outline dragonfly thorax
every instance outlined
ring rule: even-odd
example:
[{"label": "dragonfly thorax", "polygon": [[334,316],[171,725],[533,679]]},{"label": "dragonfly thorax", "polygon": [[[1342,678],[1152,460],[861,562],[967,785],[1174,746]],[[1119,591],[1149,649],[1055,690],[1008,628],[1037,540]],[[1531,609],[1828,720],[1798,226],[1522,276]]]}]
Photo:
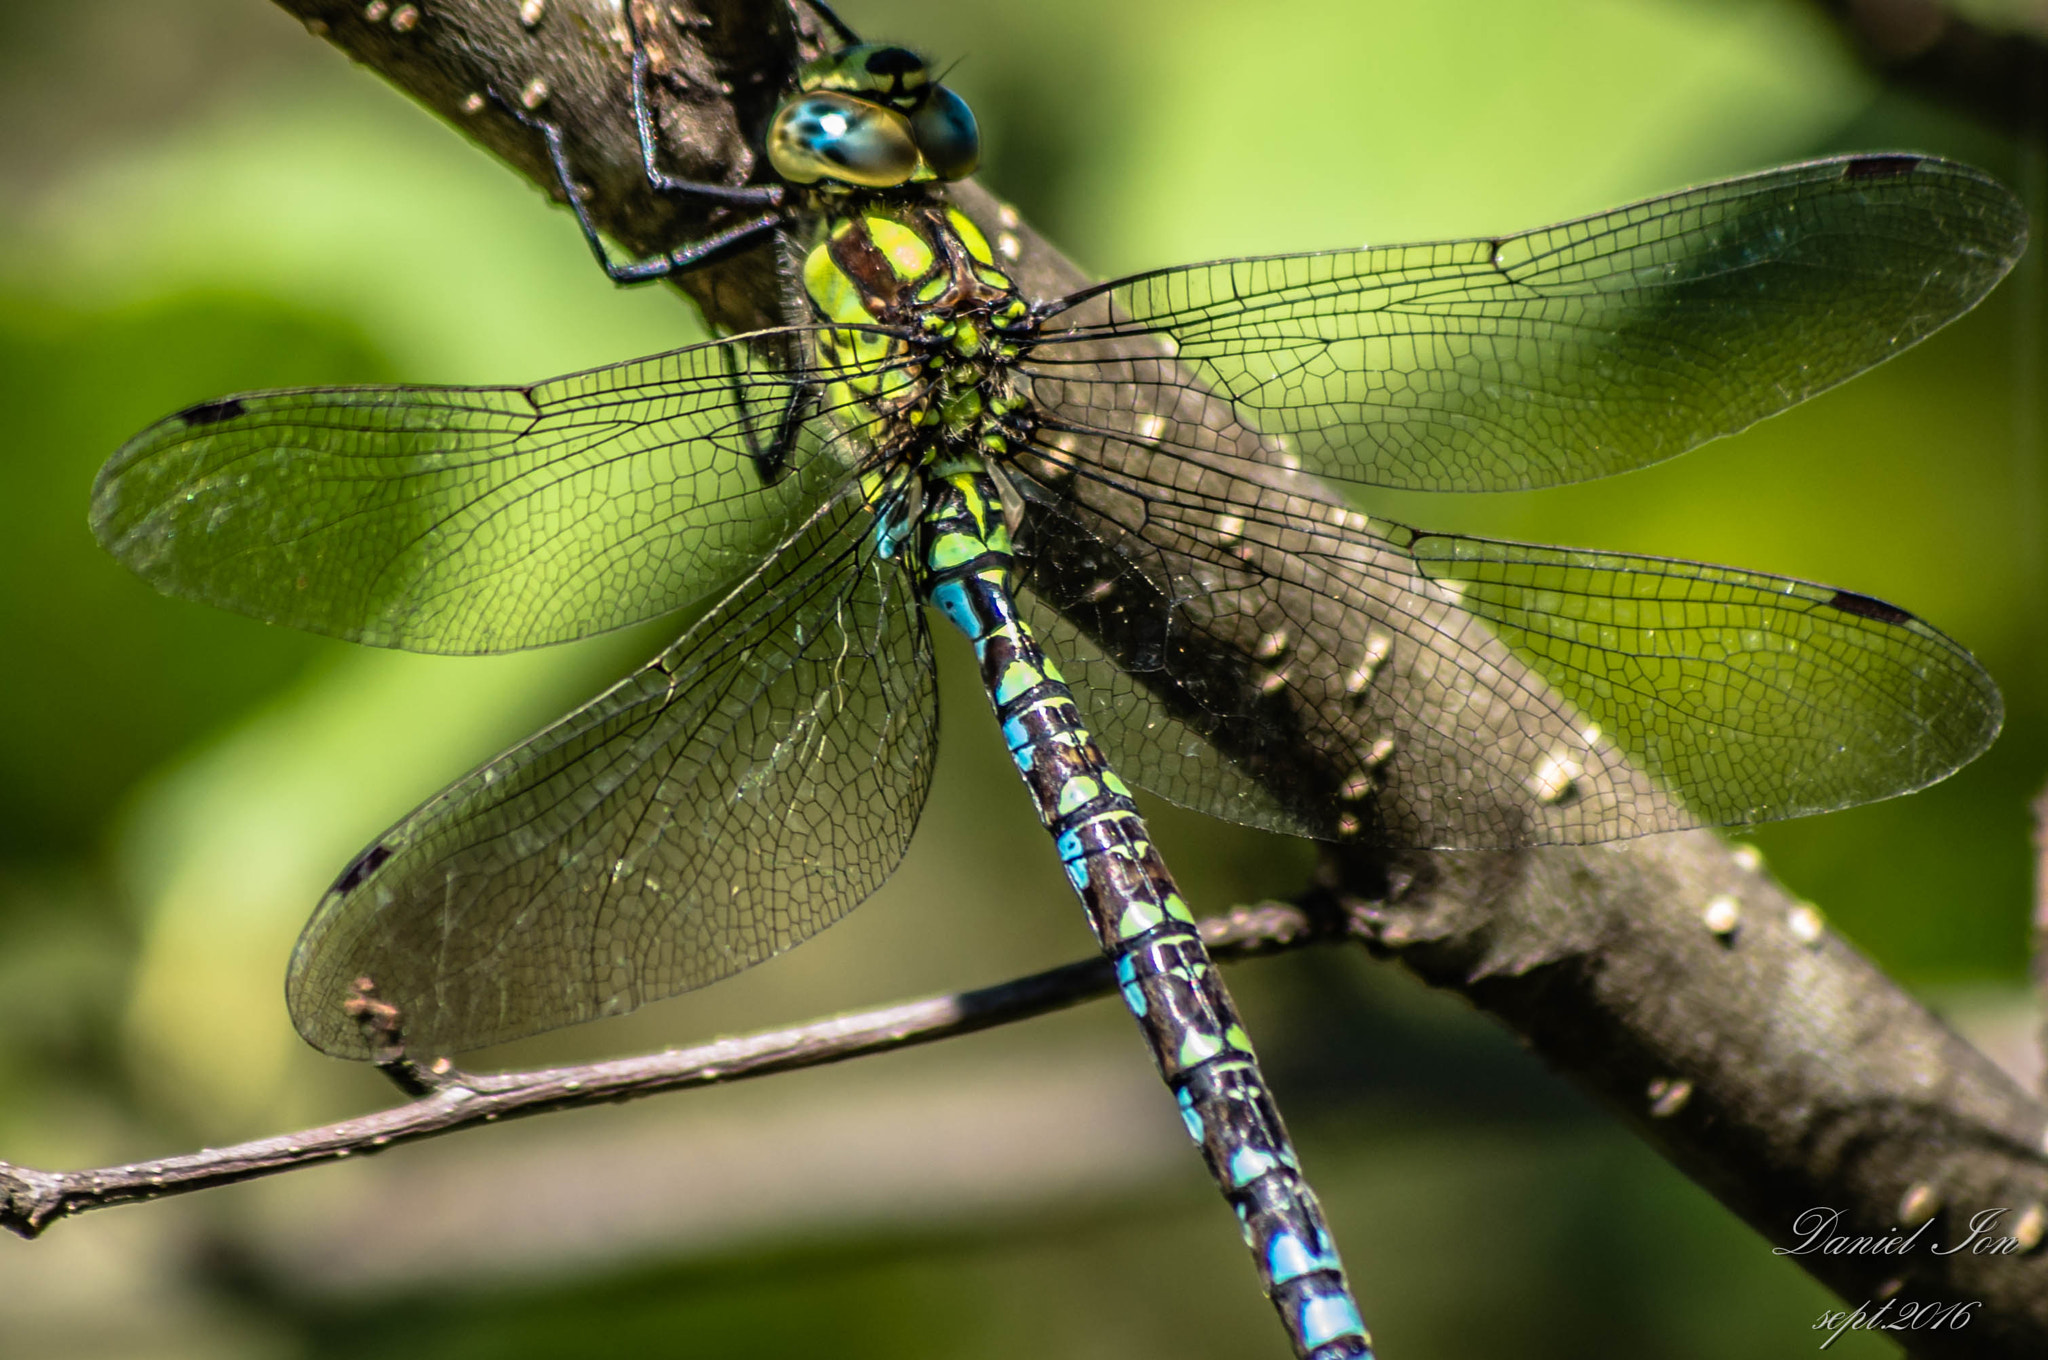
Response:
[{"label": "dragonfly thorax", "polygon": [[897,470],[919,469],[941,462],[1003,460],[1028,437],[1029,404],[1018,391],[1011,368],[1034,334],[1036,319],[1009,278],[994,266],[986,241],[973,223],[953,208],[939,204],[870,203],[860,211],[828,219],[801,266],[807,304],[824,328],[811,333],[823,407],[839,432],[846,458],[881,477],[868,488],[870,505]]}]

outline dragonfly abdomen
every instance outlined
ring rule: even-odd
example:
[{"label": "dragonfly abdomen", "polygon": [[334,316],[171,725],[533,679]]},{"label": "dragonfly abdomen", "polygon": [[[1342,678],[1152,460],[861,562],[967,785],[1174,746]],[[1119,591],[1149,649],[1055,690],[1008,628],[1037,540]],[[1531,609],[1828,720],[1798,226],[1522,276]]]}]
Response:
[{"label": "dragonfly abdomen", "polygon": [[1010,588],[1014,559],[996,481],[985,472],[955,471],[928,478],[921,521],[921,591],[974,645],[981,674],[1013,758],[1104,953],[1113,961],[1119,988],[1216,1181],[1237,1214],[1264,1286],[1303,1356],[1323,1360],[1372,1355],[1319,1204],[1306,1183],[1243,1026],[1199,936],[1191,910],[1179,893],[1129,793],[1088,734],[1071,691],[1016,608]]}]

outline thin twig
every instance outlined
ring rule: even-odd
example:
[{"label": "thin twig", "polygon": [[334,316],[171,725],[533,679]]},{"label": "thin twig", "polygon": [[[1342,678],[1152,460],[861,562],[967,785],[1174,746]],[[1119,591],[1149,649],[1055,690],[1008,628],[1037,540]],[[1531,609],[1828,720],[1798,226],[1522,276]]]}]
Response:
[{"label": "thin twig", "polygon": [[[233,1184],[316,1164],[366,1155],[483,1124],[820,1066],[1016,1023],[1106,995],[1115,985],[1107,962],[1092,958],[992,986],[634,1058],[568,1066],[476,1075],[441,1064],[421,1069],[399,1058],[379,1065],[405,1089],[426,1092],[406,1105],[315,1128],[190,1154],[110,1167],[64,1172],[43,1171],[0,1162],[0,1227],[31,1239],[56,1221],[85,1211]],[[1227,959],[1282,952],[1342,936],[1341,928],[1319,927],[1302,906],[1268,902],[1203,922],[1203,935],[1217,957]]]}]

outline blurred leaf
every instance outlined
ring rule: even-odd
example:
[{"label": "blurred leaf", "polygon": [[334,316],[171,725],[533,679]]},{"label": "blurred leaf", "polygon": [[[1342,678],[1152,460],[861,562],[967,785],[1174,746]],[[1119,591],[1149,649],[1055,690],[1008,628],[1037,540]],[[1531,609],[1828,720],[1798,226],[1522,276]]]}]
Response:
[{"label": "blurred leaf", "polygon": [[302,635],[260,627],[218,612],[167,603],[101,553],[84,524],[90,486],[101,462],[141,424],[201,397],[237,388],[382,378],[389,369],[361,334],[347,325],[255,297],[204,295],[107,313],[73,313],[16,298],[0,298],[0,408],[9,412],[4,454],[0,452],[0,576],[15,585],[0,595],[0,636],[20,663],[0,668],[0,708],[18,719],[0,750],[0,856],[56,860],[93,849],[115,804],[135,781],[167,757],[287,682],[324,643]]}]

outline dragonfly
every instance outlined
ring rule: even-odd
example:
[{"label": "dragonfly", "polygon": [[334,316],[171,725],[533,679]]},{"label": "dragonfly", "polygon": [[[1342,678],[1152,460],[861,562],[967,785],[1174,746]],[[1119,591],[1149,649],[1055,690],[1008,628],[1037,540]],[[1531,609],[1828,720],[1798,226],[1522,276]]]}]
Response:
[{"label": "dragonfly", "polygon": [[357,855],[329,888],[293,952],[286,991],[298,1032],[330,1055],[376,1057],[356,1006],[367,989],[396,1015],[409,1052],[455,1053],[630,1009],[736,973],[810,938],[876,890],[903,856],[930,785],[938,720],[929,616],[964,631],[1013,761],[1187,1128],[1231,1207],[1296,1355],[1322,1360],[1373,1354],[1331,1234],[1219,973],[1132,796],[1132,785],[1226,820],[1337,842],[1456,850],[1568,845],[1818,813],[1921,788],[1975,758],[1999,728],[1999,692],[1966,650],[1906,611],[1856,592],[1722,566],[1425,532],[1347,507],[1319,483],[1429,491],[1526,490],[1636,469],[1747,426],[1888,358],[1974,307],[2025,248],[2023,209],[1980,171],[1925,155],[1873,154],[1787,165],[1512,236],[1195,263],[1032,298],[1006,272],[1004,240],[947,198],[980,157],[972,111],[909,50],[865,43],[834,18],[839,45],[797,71],[763,144],[775,183],[707,186],[662,174],[637,33],[632,95],[649,180],[753,215],[651,261],[612,261],[577,186],[559,128],[529,113],[594,253],[619,282],[664,278],[762,236],[780,244],[796,308],[791,323],[530,385],[341,387],[242,394],[195,404],[136,435],[95,484],[91,524],[112,554],[162,591],[369,645],[472,654],[560,643],[674,613],[688,619],[676,641],[613,688],[434,795]]}]

